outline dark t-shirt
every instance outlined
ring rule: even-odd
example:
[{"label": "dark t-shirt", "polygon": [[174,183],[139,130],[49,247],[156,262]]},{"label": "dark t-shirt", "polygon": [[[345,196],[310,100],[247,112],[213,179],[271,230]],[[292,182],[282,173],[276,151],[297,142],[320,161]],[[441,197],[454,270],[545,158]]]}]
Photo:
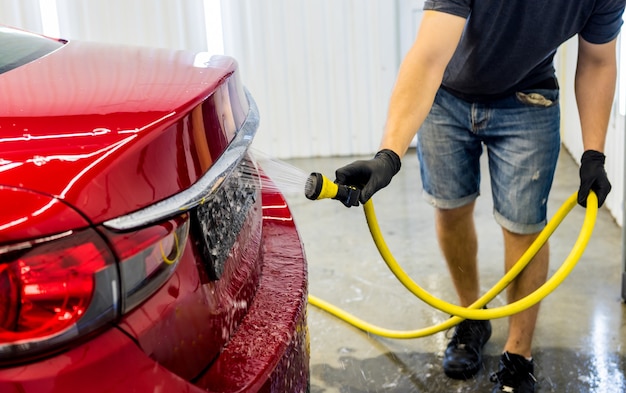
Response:
[{"label": "dark t-shirt", "polygon": [[467,23],[459,44],[444,74],[443,87],[466,96],[485,98],[502,96],[531,86],[554,76],[553,58],[558,46],[578,33],[584,40],[596,44],[609,42],[617,36],[620,30],[626,0],[426,0],[424,9],[444,12],[466,18]]}]

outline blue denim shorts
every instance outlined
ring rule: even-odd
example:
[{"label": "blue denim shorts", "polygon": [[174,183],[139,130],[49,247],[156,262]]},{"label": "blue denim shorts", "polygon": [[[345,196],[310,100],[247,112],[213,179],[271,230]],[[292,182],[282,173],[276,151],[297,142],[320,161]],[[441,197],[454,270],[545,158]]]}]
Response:
[{"label": "blue denim shorts", "polygon": [[480,193],[480,157],[483,151],[487,151],[495,219],[504,228],[514,233],[531,234],[541,231],[547,222],[547,200],[552,184],[560,149],[560,127],[559,90],[536,90],[519,92],[498,100],[482,103],[471,103],[460,99],[440,88],[430,112],[418,133],[417,151],[425,199],[436,208],[447,209],[461,207],[476,199]]}]

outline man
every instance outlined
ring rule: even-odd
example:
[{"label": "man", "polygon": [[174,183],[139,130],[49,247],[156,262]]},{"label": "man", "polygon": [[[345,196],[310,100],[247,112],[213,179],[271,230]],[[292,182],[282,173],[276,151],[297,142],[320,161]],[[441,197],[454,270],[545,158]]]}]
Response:
[{"label": "man", "polygon": [[[400,168],[400,161],[417,131],[420,168],[425,199],[434,206],[437,237],[462,306],[470,306],[479,296],[477,261],[477,239],[473,218],[475,200],[479,194],[479,159],[484,147],[488,155],[495,218],[502,228],[505,252],[505,269],[511,268],[546,224],[546,206],[560,148],[558,89],[553,63],[554,52],[565,41],[578,34],[579,49],[575,85],[584,149],[581,164],[578,202],[584,207],[590,189],[596,193],[601,207],[611,187],[604,169],[604,146],[616,81],[616,39],[621,27],[625,0],[573,0],[551,1],[527,0],[427,0],[419,32],[412,47],[402,62],[392,94],[380,150],[373,159],[356,161],[336,171],[336,182],[361,187],[360,203],[364,203],[377,191],[387,185]],[[492,375],[495,392],[533,392],[536,384],[531,349],[539,305],[510,317],[508,337],[500,361],[500,370]],[[466,320],[456,327],[443,359],[444,372],[451,378],[469,379],[482,368],[482,349],[492,333],[490,322]],[[509,302],[522,298],[543,284],[547,278],[549,251],[547,243],[506,291]]]}]

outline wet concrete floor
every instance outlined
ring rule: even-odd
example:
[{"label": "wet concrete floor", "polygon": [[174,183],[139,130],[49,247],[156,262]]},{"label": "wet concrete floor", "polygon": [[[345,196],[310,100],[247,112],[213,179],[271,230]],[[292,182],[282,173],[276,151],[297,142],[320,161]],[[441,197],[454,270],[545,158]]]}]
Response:
[{"label": "wet concrete floor", "polygon": [[[591,240],[578,264],[565,282],[543,301],[534,342],[535,373],[538,380],[538,392],[590,392],[609,393],[626,391],[624,305],[621,297],[622,249],[621,230],[606,209],[600,209]],[[299,195],[288,194],[288,200],[302,236],[309,262],[309,292],[375,325],[396,330],[414,330],[445,321],[449,316],[432,308],[408,292],[389,271],[375,247],[366,224],[362,208],[348,208],[333,200],[310,201]],[[403,340],[383,338],[365,333],[310,305],[308,312],[311,341],[312,393],[417,392],[491,392],[489,376],[496,368],[506,335],[507,318],[492,320],[493,334],[485,349],[485,367],[476,377],[468,381],[451,380],[444,375],[441,365],[442,355],[450,332],[442,332],[427,337]],[[413,149],[404,157],[402,170],[389,187],[375,195],[373,201],[381,230],[392,253],[409,275],[423,288],[440,298],[456,304],[456,297],[434,235],[433,209],[422,200],[418,163]],[[493,219],[488,173],[483,171],[482,197],[477,200],[476,213],[479,241],[479,260],[483,292],[490,288],[503,274],[501,229]],[[585,210],[576,206],[551,237],[551,274],[560,266],[570,252],[582,224]],[[549,205],[549,218],[578,187],[578,166],[563,148]],[[334,169],[360,157],[294,159],[287,162],[307,172],[319,171],[334,180]],[[493,307],[506,304],[501,294],[489,304]]]}]

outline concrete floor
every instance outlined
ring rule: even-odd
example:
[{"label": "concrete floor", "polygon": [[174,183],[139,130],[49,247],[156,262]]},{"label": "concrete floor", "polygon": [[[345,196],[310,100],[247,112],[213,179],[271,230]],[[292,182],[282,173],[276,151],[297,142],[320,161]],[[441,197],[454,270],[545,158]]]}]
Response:
[{"label": "concrete floor", "polygon": [[[621,230],[606,210],[601,209],[589,244],[576,268],[560,287],[543,301],[534,346],[538,392],[594,392],[609,393],[626,391],[624,305],[621,298],[622,247]],[[431,308],[409,293],[391,274],[377,251],[369,233],[361,207],[348,209],[335,200],[309,201],[302,195],[288,194],[288,200],[302,236],[309,262],[310,292],[367,321],[386,328],[401,330],[414,330],[445,321],[449,316]],[[485,368],[471,381],[457,381],[446,378],[440,364],[449,333],[443,332],[423,338],[404,340],[382,338],[367,334],[310,305],[309,324],[311,340],[312,393],[360,392],[491,392],[489,374],[495,370],[506,334],[507,319],[492,320],[494,333],[485,348]],[[417,283],[438,297],[456,304],[456,297],[434,235],[432,208],[422,200],[417,158],[411,150],[403,160],[403,169],[390,185],[373,197],[379,223],[388,245],[396,259]],[[485,292],[503,275],[501,231],[493,219],[488,174],[484,171],[482,193],[477,203],[476,220],[478,228],[481,285]],[[557,269],[570,252],[581,226],[585,211],[577,205],[551,238],[551,274]],[[555,183],[549,204],[549,218],[578,187],[578,168],[564,149],[559,161]],[[289,163],[307,173],[318,171],[333,179],[335,169],[356,158],[290,159]],[[489,304],[495,306],[506,304],[501,294]]]}]

